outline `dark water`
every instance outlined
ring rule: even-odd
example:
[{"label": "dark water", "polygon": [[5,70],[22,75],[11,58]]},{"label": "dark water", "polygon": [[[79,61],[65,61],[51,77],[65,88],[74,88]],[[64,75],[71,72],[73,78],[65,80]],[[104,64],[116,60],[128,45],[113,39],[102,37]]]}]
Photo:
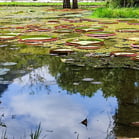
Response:
[{"label": "dark water", "polygon": [[[82,67],[73,65],[65,64],[61,62],[60,57],[45,55],[26,53],[20,53],[20,49],[26,48],[26,46],[21,46],[17,43],[13,41],[9,42],[0,42],[0,139],[6,137],[9,139],[30,139],[31,132],[35,133],[37,127],[41,123],[41,139],[114,139],[118,137],[139,137],[139,127],[132,124],[132,122],[139,122],[139,71],[128,69],[117,68],[115,69],[94,69],[87,66]],[[33,22],[33,20],[25,19],[27,23]],[[20,15],[14,18],[20,18]],[[5,18],[8,17],[8,13]]]}]

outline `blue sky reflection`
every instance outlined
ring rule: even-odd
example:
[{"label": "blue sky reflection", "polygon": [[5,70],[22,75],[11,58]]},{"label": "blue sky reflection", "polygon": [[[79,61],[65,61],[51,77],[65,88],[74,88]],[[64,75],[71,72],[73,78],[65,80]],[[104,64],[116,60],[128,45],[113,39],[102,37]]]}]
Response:
[{"label": "blue sky reflection", "polygon": [[[4,93],[2,97],[1,113],[0,114],[4,113],[3,123],[4,121],[7,126],[7,133],[9,137],[13,136],[17,139],[20,137],[26,138],[28,139],[31,129],[32,129],[41,122],[42,131],[43,131],[42,135],[47,135],[46,138],[49,139],[76,139],[78,135],[80,139],[95,138],[104,139],[113,127],[113,121],[112,117],[114,114],[117,107],[117,102],[116,98],[110,97],[106,99],[103,96],[103,92],[100,90],[97,91],[94,96],[90,98],[88,97],[82,97],[79,93],[70,95],[68,95],[66,90],[62,90],[56,83],[55,78],[50,75],[47,65],[43,67],[37,69],[32,72],[20,78],[15,79],[13,82]],[[88,119],[88,128],[81,124],[81,121],[86,118]],[[49,129],[53,132],[48,132]]]}]

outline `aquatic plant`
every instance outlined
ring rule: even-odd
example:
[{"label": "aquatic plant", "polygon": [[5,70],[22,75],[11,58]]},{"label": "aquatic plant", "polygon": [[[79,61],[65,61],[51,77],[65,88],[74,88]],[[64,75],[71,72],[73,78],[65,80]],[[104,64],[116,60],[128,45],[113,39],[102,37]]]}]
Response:
[{"label": "aquatic plant", "polygon": [[41,124],[39,124],[39,125],[33,134],[32,130],[30,135],[31,139],[39,139],[40,135],[42,131],[41,128]]}]

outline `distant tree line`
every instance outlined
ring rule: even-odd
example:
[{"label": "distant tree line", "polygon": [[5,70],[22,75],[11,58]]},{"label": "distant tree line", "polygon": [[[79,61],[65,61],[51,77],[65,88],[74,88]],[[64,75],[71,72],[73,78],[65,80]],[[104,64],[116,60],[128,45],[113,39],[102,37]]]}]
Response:
[{"label": "distant tree line", "polygon": [[107,6],[112,7],[110,6],[115,7],[139,7],[139,0],[107,0]]}]

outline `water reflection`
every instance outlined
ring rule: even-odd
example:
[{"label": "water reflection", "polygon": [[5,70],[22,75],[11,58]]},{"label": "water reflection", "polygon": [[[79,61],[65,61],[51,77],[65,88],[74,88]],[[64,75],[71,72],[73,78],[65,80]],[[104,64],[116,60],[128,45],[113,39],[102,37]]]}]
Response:
[{"label": "water reflection", "polygon": [[[33,130],[41,121],[42,131],[43,131],[42,136],[48,135],[45,138],[52,139],[64,139],[77,138],[81,139],[94,138],[104,139],[108,136],[114,137],[112,130],[114,126],[114,121],[112,117],[115,115],[115,111],[117,108],[117,99],[114,97],[110,97],[106,99],[103,96],[103,92],[100,88],[93,92],[94,96],[92,97],[87,97],[83,96],[78,93],[70,95],[71,93],[65,89],[61,88],[56,82],[55,77],[50,74],[49,69],[52,69],[48,66],[44,66],[37,69],[23,76],[24,77],[14,79],[12,84],[9,85],[7,89],[2,96],[1,101],[2,99],[1,110],[1,116],[4,112],[4,116],[1,121],[6,124],[7,128],[7,135],[10,139],[13,136],[18,139],[20,137],[24,138],[28,138],[32,128]],[[86,118],[88,119],[88,126],[86,127],[80,122]],[[6,127],[1,127],[0,133]],[[58,73],[59,77],[63,74],[59,74]]]}]

